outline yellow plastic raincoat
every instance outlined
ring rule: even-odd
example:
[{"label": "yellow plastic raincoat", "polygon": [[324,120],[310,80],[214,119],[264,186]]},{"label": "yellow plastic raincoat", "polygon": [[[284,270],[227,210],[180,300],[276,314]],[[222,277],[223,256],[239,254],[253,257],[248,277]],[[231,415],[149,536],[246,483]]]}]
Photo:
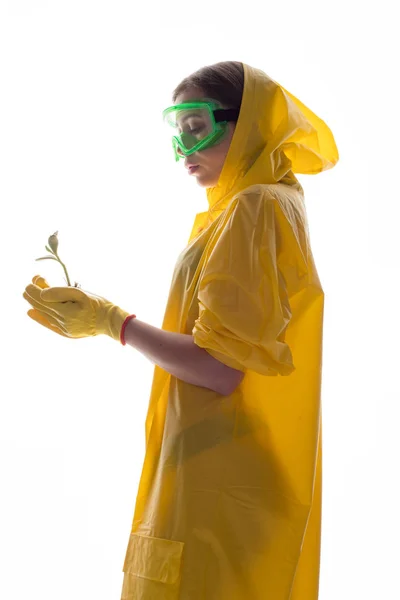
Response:
[{"label": "yellow plastic raincoat", "polygon": [[123,569],[124,575],[121,600],[313,600],[318,598],[321,518],[321,406],[320,401],[324,296],[310,247],[302,187],[293,173],[317,173],[334,166],[339,156],[330,128],[303,104],[263,72],[244,64],[244,91],[239,120],[217,187],[207,189],[208,211],[197,214],[187,247],[181,253],[176,263],[162,329],[193,335],[196,343],[225,364],[246,373],[235,393],[227,396],[179,380],[156,365],[146,421],[146,452]]}]

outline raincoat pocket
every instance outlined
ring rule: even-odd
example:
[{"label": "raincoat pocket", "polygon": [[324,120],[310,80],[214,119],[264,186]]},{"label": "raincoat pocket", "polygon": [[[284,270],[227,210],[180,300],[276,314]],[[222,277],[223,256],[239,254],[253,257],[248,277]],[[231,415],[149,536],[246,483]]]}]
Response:
[{"label": "raincoat pocket", "polygon": [[129,540],[123,568],[124,576],[121,600],[174,600],[178,600],[179,596],[181,573],[181,567],[184,543],[182,542],[146,536],[135,533],[131,533]]}]

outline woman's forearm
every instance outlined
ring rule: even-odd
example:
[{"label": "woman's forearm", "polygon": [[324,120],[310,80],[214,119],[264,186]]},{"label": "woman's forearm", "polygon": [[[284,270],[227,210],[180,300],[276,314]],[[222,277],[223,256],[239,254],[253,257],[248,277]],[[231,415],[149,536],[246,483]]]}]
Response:
[{"label": "woman's forearm", "polygon": [[146,356],[152,363],[156,364],[172,375],[186,382],[213,390],[224,395],[230,394],[242,378],[242,373],[225,365],[213,357],[204,349],[195,344],[192,335],[170,332],[157,328],[133,317],[127,324],[125,331],[125,342]]}]

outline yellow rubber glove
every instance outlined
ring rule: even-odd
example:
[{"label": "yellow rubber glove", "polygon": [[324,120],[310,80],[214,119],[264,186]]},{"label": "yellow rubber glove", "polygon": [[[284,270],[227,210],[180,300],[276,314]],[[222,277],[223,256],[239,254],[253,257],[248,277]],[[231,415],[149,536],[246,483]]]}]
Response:
[{"label": "yellow rubber glove", "polygon": [[[42,325],[64,337],[69,337],[60,330],[57,322],[53,318],[49,316],[45,317],[43,313],[35,309],[30,309],[27,313],[29,317],[37,322]],[[32,280],[32,284],[33,283],[42,289],[48,288],[50,287],[47,281],[43,277],[39,276],[35,276]]]},{"label": "yellow rubber glove", "polygon": [[124,322],[129,313],[105,299],[101,297],[74,287],[50,287],[44,278],[35,275],[31,284],[26,287],[23,296],[36,310],[30,310],[27,314],[36,321],[61,335],[71,338],[79,338],[105,334],[120,342],[120,333]]}]

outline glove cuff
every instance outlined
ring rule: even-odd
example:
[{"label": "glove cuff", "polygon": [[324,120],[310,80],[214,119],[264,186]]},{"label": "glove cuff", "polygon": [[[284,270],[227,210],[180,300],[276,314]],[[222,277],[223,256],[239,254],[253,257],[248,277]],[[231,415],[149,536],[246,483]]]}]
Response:
[{"label": "glove cuff", "polygon": [[132,314],[127,316],[122,326],[121,332],[120,335],[120,340],[122,345],[126,345],[125,336],[125,330],[128,323],[131,319],[136,318],[136,315]]},{"label": "glove cuff", "polygon": [[108,308],[106,321],[107,325],[107,331],[103,332],[106,333],[112,338],[116,341],[121,342],[121,334],[122,328],[127,317],[131,314],[116,305],[112,305]]}]

